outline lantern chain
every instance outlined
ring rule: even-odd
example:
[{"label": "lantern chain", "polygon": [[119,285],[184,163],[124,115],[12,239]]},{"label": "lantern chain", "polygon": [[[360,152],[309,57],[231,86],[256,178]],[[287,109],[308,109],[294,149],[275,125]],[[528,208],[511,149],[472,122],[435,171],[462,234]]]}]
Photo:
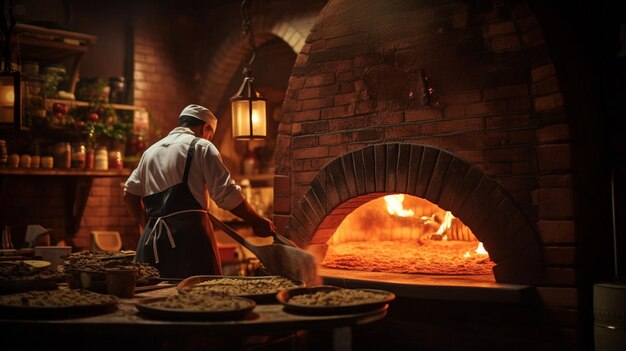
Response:
[{"label": "lantern chain", "polygon": [[256,53],[255,50],[255,40],[253,31],[252,26],[252,21],[250,13],[251,11],[251,0],[243,0],[241,6],[241,11],[242,21],[243,35],[247,35],[251,51],[250,60],[244,65],[243,74],[248,77],[252,75],[252,64],[255,58]]}]

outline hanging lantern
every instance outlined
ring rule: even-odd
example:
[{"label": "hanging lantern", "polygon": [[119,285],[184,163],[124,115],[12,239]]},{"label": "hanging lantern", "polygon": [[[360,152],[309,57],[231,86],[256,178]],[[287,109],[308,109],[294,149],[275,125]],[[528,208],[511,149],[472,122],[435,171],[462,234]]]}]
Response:
[{"label": "hanging lantern", "polygon": [[0,127],[12,127],[19,130],[21,128],[22,108],[23,104],[22,101],[24,89],[23,80],[19,72],[0,72]]},{"label": "hanging lantern", "polygon": [[233,138],[236,140],[246,140],[265,139],[267,135],[266,100],[255,88],[251,67],[255,57],[255,45],[250,14],[250,0],[244,0],[241,6],[243,33],[248,35],[249,43],[251,50],[251,57],[244,67],[244,80],[239,90],[230,100],[231,104],[232,126]]},{"label": "hanging lantern", "polygon": [[250,77],[245,77],[243,83],[236,95],[231,98],[232,118],[232,126],[233,138],[237,140],[246,140],[261,139],[265,138],[267,134],[266,129],[266,100],[256,89],[254,83],[254,78]]}]

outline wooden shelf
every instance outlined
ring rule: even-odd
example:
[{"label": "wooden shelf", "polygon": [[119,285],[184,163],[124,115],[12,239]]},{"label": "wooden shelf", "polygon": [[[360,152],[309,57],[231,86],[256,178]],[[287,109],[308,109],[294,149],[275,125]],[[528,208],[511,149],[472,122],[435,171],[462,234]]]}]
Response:
[{"label": "wooden shelf", "polygon": [[69,169],[48,169],[10,168],[0,168],[0,175],[19,175],[42,176],[75,176],[98,177],[127,177],[131,174],[131,170],[126,168],[122,169],[101,170]]},{"label": "wooden shelf", "polygon": [[[68,105],[68,107],[72,108],[79,107],[85,107],[89,106],[89,102],[83,101],[74,100],[54,99],[49,98],[45,100],[46,108],[47,110],[51,110],[54,103],[60,103]],[[140,111],[144,112],[148,110],[146,108],[132,105],[118,104],[108,104],[112,108],[116,110]]]},{"label": "wooden shelf", "polygon": [[92,35],[42,27],[18,23],[15,28],[12,40],[14,57],[15,62],[21,61],[22,62],[33,60],[40,62],[52,64],[57,63],[62,60],[69,60],[68,75],[70,82],[69,90],[73,93],[79,77],[79,67],[85,53],[88,52],[90,46],[97,41],[97,37]]}]

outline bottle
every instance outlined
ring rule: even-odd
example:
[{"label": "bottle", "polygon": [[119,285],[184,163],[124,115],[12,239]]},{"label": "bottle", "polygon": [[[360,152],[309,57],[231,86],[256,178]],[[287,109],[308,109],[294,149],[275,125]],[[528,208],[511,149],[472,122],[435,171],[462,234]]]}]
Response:
[{"label": "bottle", "polygon": [[72,154],[71,167],[81,169],[85,168],[86,160],[86,149],[84,144],[80,143],[75,143],[73,146],[72,150]]},{"label": "bottle", "polygon": [[8,152],[6,146],[6,141],[4,140],[0,140],[0,167],[5,166],[7,165],[8,159]]},{"label": "bottle", "polygon": [[94,154],[94,150],[90,148],[86,151],[85,162],[85,169],[94,169],[94,159],[95,155]]},{"label": "bottle", "polygon": [[105,147],[101,147],[96,150],[94,160],[95,158],[94,167],[95,169],[100,170],[108,170],[109,163],[107,150]]}]

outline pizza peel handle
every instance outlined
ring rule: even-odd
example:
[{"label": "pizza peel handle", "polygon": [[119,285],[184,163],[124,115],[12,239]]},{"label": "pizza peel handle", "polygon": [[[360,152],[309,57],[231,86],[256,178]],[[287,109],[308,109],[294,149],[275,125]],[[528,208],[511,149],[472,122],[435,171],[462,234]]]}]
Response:
[{"label": "pizza peel handle", "polygon": [[304,280],[308,285],[318,283],[317,268],[313,255],[292,245],[279,244],[275,244],[260,246],[254,245],[250,243],[228,226],[208,212],[209,218],[215,226],[222,230],[228,235],[244,247],[251,251],[268,270],[273,274],[284,276],[294,280]]}]

